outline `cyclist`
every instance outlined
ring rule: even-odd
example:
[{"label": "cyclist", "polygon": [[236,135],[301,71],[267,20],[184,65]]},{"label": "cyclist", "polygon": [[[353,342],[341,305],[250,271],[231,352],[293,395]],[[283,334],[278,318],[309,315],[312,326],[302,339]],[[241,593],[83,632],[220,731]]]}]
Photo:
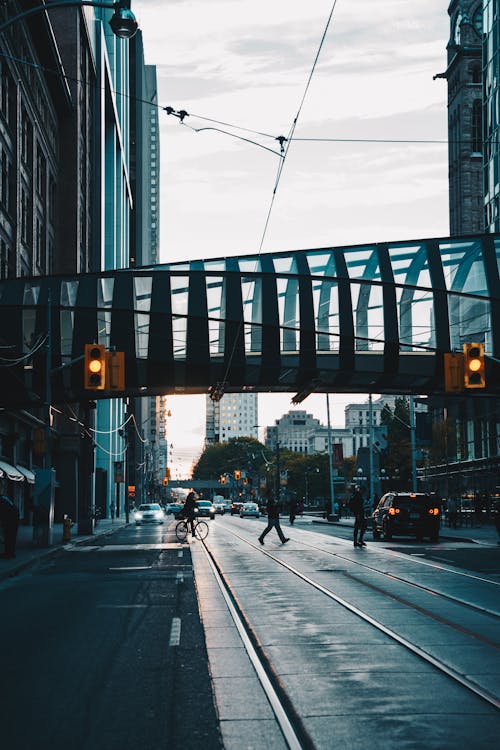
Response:
[{"label": "cyclist", "polygon": [[195,492],[191,491],[187,496],[182,513],[184,519],[189,523],[191,530],[192,535],[194,536],[194,523],[196,507],[196,502],[197,496]]}]

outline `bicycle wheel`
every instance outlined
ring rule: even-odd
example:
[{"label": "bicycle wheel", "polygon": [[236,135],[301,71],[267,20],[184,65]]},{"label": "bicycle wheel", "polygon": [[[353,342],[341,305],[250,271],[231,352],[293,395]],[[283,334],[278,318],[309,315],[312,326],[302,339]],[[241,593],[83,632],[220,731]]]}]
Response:
[{"label": "bicycle wheel", "polygon": [[195,536],[201,540],[204,540],[208,534],[209,530],[208,524],[204,521],[199,521],[195,526]]},{"label": "bicycle wheel", "polygon": [[175,530],[176,536],[178,541],[182,542],[186,540],[187,535],[188,531],[188,525],[186,521],[181,521],[176,524]]}]

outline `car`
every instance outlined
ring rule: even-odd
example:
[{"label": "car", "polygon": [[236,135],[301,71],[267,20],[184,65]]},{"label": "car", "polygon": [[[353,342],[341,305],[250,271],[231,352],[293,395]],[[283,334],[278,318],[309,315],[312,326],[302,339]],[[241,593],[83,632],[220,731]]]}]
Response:
[{"label": "car", "polygon": [[391,540],[393,536],[414,536],[421,541],[425,536],[429,537],[431,542],[437,542],[439,538],[439,531],[441,519],[440,504],[430,495],[425,493],[403,492],[388,492],[382,496],[372,516],[372,531],[374,540],[379,540],[383,536],[384,540]]},{"label": "car", "polygon": [[151,523],[164,524],[164,512],[159,503],[150,503],[148,504],[141,504],[135,512],[134,518],[136,526],[145,523]]},{"label": "car", "polygon": [[216,514],[224,515],[225,511],[225,503],[223,502],[215,502],[214,505]]},{"label": "car", "polygon": [[196,502],[197,513],[197,517],[208,517],[213,520],[215,517],[215,508],[211,501],[201,500]]},{"label": "car", "polygon": [[252,502],[245,502],[241,507],[239,513],[240,518],[247,517],[253,517],[260,518],[260,512],[259,507],[256,503]]},{"label": "car", "polygon": [[176,515],[182,510],[183,506],[181,503],[168,503],[165,507],[165,513],[168,514],[172,513],[170,514]]},{"label": "car", "polygon": [[231,515],[239,514],[241,507],[244,503],[241,501],[235,501],[231,503],[230,511]]}]

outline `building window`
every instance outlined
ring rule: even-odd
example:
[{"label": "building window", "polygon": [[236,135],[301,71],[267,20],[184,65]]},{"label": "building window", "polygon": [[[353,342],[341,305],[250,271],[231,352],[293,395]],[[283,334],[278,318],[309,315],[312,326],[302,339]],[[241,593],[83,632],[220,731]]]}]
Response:
[{"label": "building window", "polygon": [[472,153],[482,153],[482,104],[480,99],[476,99],[473,103],[472,110]]}]

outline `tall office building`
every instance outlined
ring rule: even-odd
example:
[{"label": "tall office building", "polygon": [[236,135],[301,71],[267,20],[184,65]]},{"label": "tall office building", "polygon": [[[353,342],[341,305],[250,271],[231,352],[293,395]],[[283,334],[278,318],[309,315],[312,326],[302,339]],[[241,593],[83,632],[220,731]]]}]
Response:
[{"label": "tall office building", "polygon": [[212,401],[207,395],[206,400],[206,432],[205,441],[206,445],[222,442],[226,442],[233,438],[240,437],[250,437],[258,439],[258,398],[256,393],[225,393],[219,401]]},{"label": "tall office building", "polygon": [[450,235],[480,234],[492,221],[484,218],[483,199],[482,93],[481,48],[483,17],[481,0],[451,0],[448,9],[450,20],[450,36],[447,46],[447,70],[434,77],[447,79],[448,85],[449,183]]}]

